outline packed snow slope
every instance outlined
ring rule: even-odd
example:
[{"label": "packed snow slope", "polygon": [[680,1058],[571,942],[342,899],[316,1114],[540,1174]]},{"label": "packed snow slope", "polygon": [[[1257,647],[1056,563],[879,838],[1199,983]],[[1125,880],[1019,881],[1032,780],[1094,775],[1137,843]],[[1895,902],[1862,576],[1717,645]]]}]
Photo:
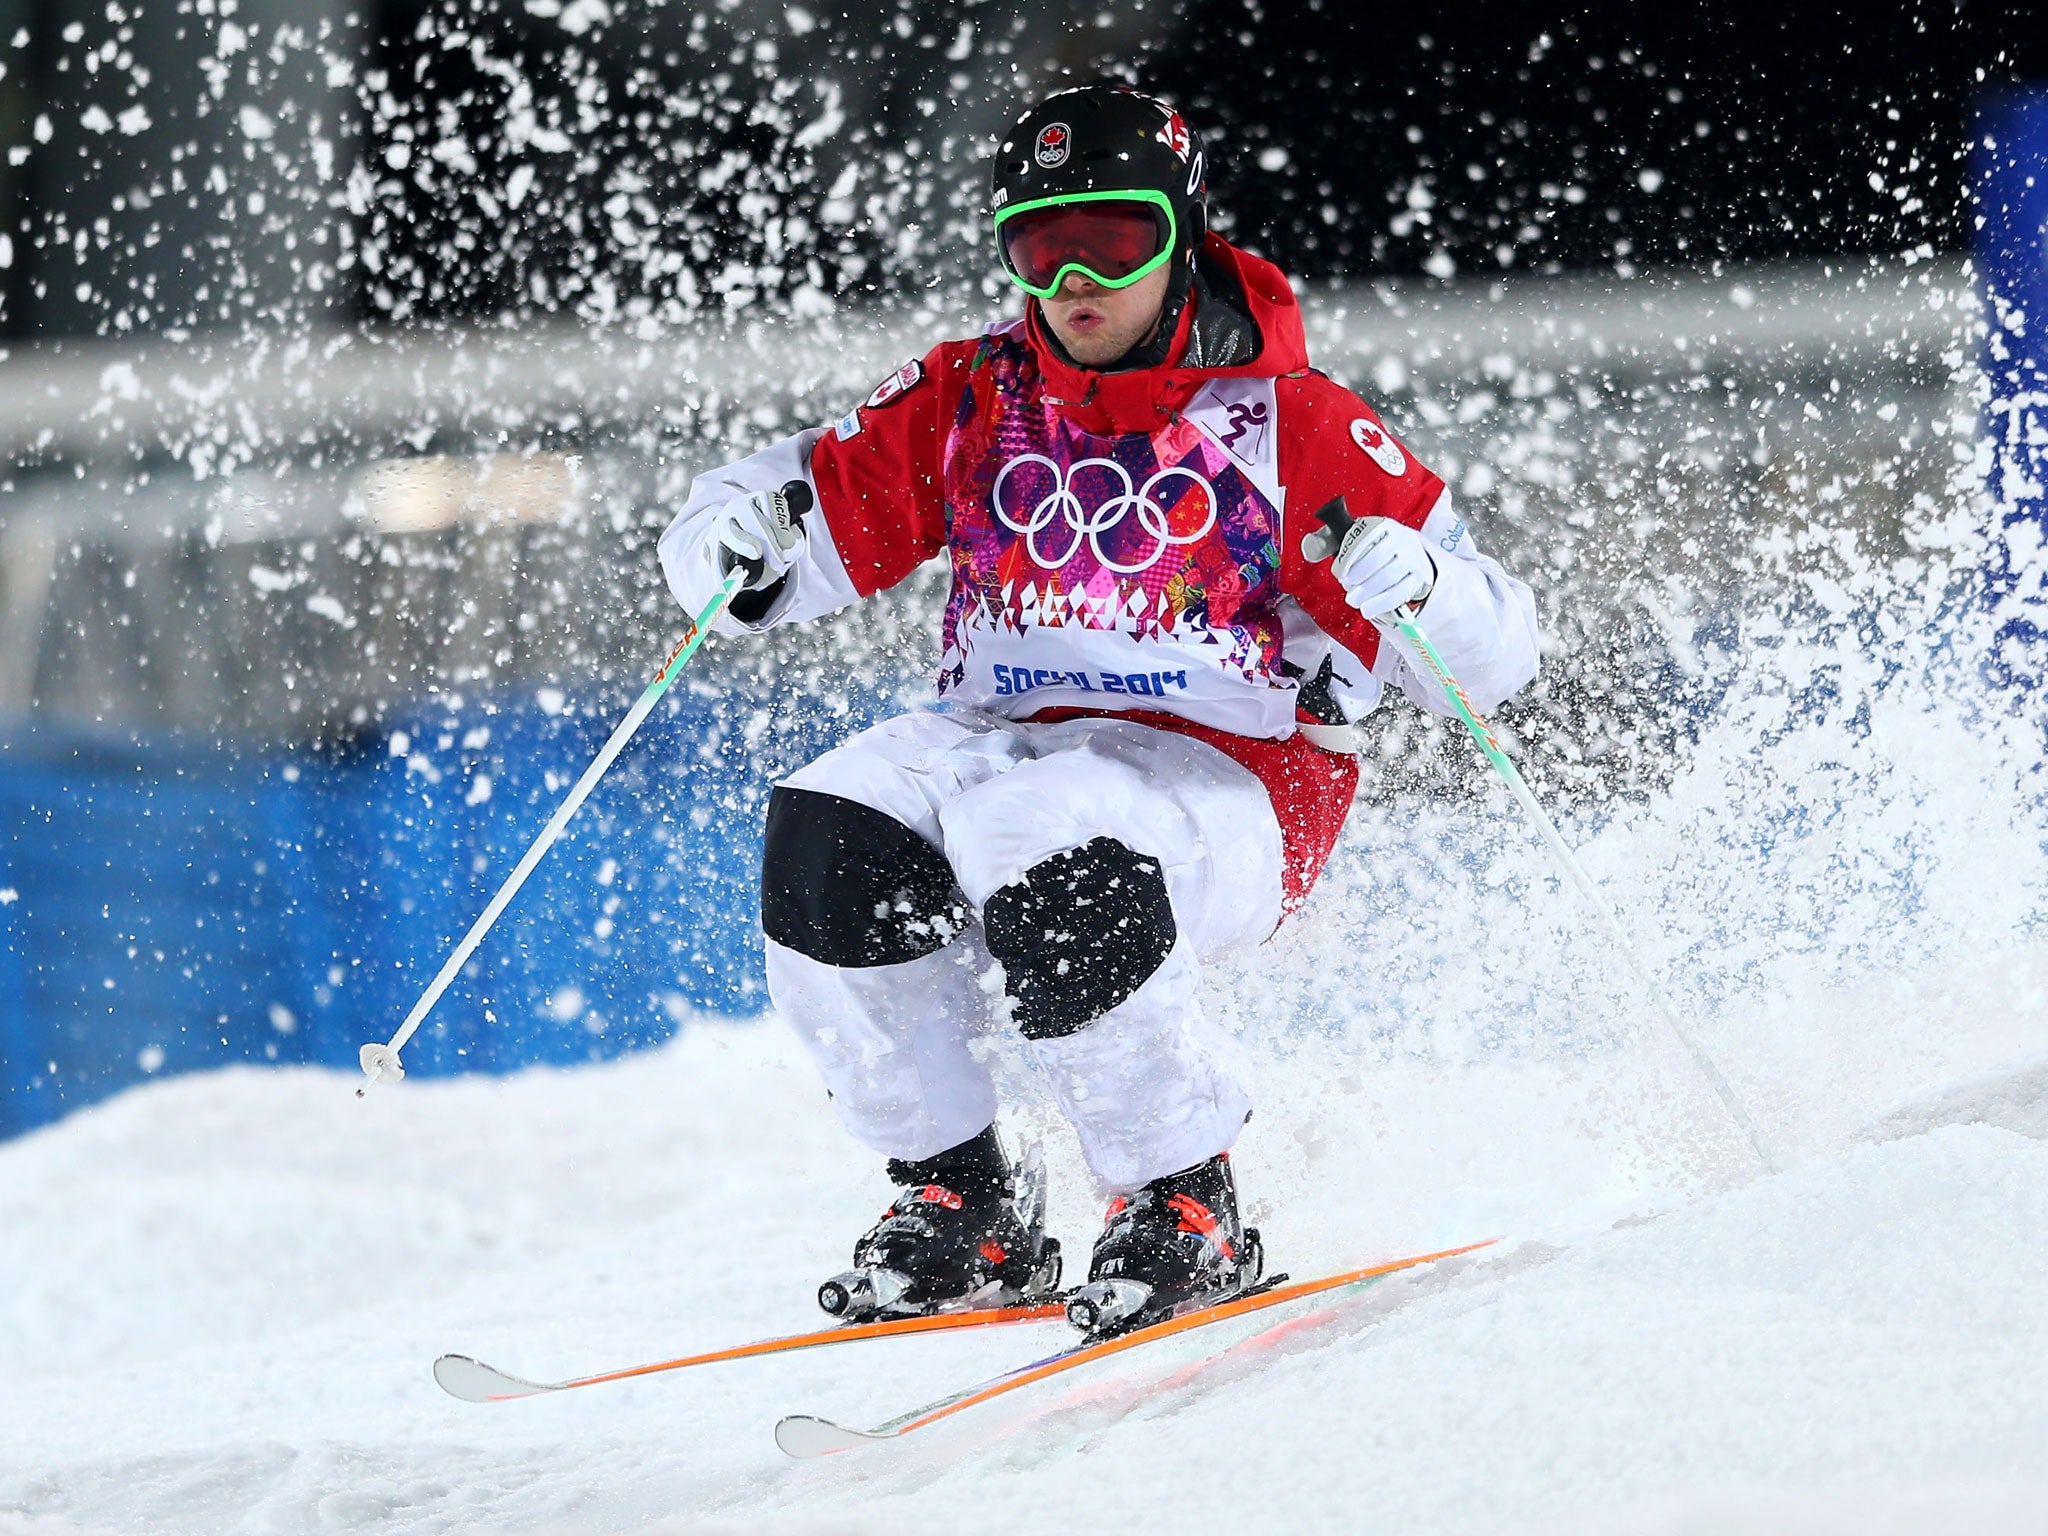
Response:
[{"label": "packed snow slope", "polygon": [[[1896,603],[1870,618],[1871,649],[1754,627],[1733,680],[1672,783],[1566,832],[1761,1127],[1778,1171],[1761,1170],[1502,794],[1364,804],[1322,889],[1269,945],[1213,973],[1212,1010],[1259,1103],[1237,1166],[1272,1263],[1300,1275],[1498,1236],[1484,1256],[1385,1282],[1323,1317],[1228,1343],[1212,1363],[1182,1344],[1135,1352],[961,1416],[911,1441],[805,1465],[782,1459],[769,1430],[785,1411],[870,1423],[1058,1346],[1061,1326],[866,1344],[482,1407],[441,1394],[427,1370],[447,1350],[548,1380],[815,1326],[812,1292],[890,1195],[880,1169],[841,1135],[807,1066],[780,1025],[693,1024],[665,1050],[583,1071],[394,1085],[359,1101],[340,1074],[241,1070],[154,1084],[0,1148],[0,1533],[423,1532],[1349,1532],[2014,1531],[2048,1530],[2048,893],[2035,718],[1973,694],[1968,667],[1904,666],[1927,619]],[[1000,1044],[1012,1129],[1046,1144],[1058,1236],[1084,1256],[1101,1206],[1025,1062]]]},{"label": "packed snow slope", "polygon": [[[578,1073],[413,1086],[357,1104],[334,1075],[240,1070],[136,1091],[4,1152],[7,1416],[0,1432],[0,1532],[1142,1531],[1343,1530],[1843,1530],[2041,1530],[2048,1441],[2048,1062],[1966,1086],[1773,1178],[1663,1207],[1580,1138],[1590,1095],[1503,1074],[1392,1073],[1371,1091],[1298,1105],[1277,1087],[1243,1157],[1275,1253],[1297,1270],[1499,1232],[1498,1257],[1372,1290],[1322,1324],[1244,1346],[1203,1370],[1130,1357],[912,1443],[810,1464],[786,1462],[768,1438],[778,1414],[801,1409],[868,1422],[1050,1346],[1058,1328],[878,1343],[480,1408],[443,1396],[426,1368],[450,1347],[538,1376],[598,1369],[809,1325],[808,1283],[832,1269],[885,1187],[845,1146],[780,1032],[703,1027],[659,1055]],[[1353,1134],[1304,1180],[1274,1143]],[[1069,1163],[1061,1178],[1065,1236],[1079,1243],[1092,1210]]]}]

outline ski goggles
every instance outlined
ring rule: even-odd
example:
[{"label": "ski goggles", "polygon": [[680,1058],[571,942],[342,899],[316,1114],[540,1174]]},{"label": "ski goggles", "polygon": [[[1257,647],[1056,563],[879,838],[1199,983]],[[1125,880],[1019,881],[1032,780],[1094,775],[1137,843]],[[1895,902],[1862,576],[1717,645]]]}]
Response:
[{"label": "ski goggles", "polygon": [[1166,262],[1177,244],[1177,221],[1166,194],[1150,190],[1075,193],[1023,202],[996,212],[994,224],[1003,266],[1013,282],[1035,298],[1053,299],[1069,274],[1076,272],[1105,289],[1120,289],[1141,280]]}]

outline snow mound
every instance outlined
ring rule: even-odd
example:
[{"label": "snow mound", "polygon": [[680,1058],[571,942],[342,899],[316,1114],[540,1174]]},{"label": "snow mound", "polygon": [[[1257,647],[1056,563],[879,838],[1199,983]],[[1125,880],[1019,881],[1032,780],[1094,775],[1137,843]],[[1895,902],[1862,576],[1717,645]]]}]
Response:
[{"label": "snow mound", "polygon": [[[811,1326],[809,1292],[887,1195],[880,1173],[849,1153],[804,1063],[774,1025],[691,1027],[673,1047],[594,1070],[411,1084],[356,1101],[348,1078],[315,1071],[233,1071],[160,1083],[0,1148],[0,1354],[12,1401],[0,1438],[0,1533],[374,1530],[378,1532],[1148,1530],[1241,1532],[1248,1517],[1288,1530],[1831,1531],[2038,1530],[2048,1418],[2048,1150],[2039,1139],[2040,1065],[1939,1091],[1778,1177],[1702,1193],[1645,1184],[1626,1147],[1585,1124],[1586,1091],[1536,1065],[1400,1072],[1362,1087],[1265,1063],[1273,1129],[1243,1155],[1277,1261],[1298,1273],[1479,1236],[1506,1238],[1489,1256],[1387,1281],[1335,1311],[1242,1339],[1215,1361],[1140,1351],[895,1445],[810,1465],[782,1459],[769,1431],[790,1410],[867,1423],[1053,1347],[1058,1325],[844,1348],[489,1407],[459,1403],[434,1387],[427,1368],[446,1349],[548,1379]],[[1096,1207],[1068,1147],[1050,1138],[1062,1240],[1084,1253]]]},{"label": "snow mound", "polygon": [[1917,1096],[1873,1124],[1865,1134],[1872,1140],[1887,1140],[1922,1134],[1946,1125],[1979,1124],[2000,1127],[2039,1139],[2048,1139],[2048,1055],[2024,1063],[1974,1075]]}]

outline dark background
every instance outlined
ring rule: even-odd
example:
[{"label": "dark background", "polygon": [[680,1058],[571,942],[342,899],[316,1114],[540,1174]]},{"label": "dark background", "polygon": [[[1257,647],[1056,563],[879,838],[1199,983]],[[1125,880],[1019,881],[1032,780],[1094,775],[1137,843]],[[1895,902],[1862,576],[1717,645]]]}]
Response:
[{"label": "dark background", "polygon": [[[799,10],[747,0],[717,8],[622,0],[578,13],[575,0],[389,0],[331,8],[325,39],[296,38],[312,66],[264,44],[317,30],[276,0],[249,0],[235,15],[251,39],[213,79],[214,8],[130,0],[121,45],[157,68],[140,91],[111,63],[107,7],[84,0],[0,0],[0,209],[13,260],[0,274],[0,335],[24,337],[210,327],[305,318],[411,322],[574,312],[588,320],[911,289],[986,269],[979,240],[982,163],[991,130],[1045,88],[1109,75],[1143,83],[1181,104],[1209,135],[1223,226],[1304,278],[1613,268],[1967,245],[1966,160],[1971,103],[1987,84],[2048,76],[2048,25],[2021,3],[1613,5],[1457,4],[1369,10],[1338,0],[1197,0],[1116,7],[1106,30],[1095,12],[1007,0],[904,0]],[[155,127],[138,138],[76,130],[82,105],[151,101]],[[278,129],[255,143],[237,138],[237,91],[255,92]],[[570,150],[539,154],[507,132],[521,113],[573,141]],[[307,172],[305,146],[322,137],[333,153],[323,179]],[[844,120],[806,138],[830,92]],[[521,164],[531,180],[515,208],[503,193]]]},{"label": "dark background", "polygon": [[[1415,272],[1440,247],[1463,269],[1496,270],[1777,257],[1968,243],[1964,174],[1968,121],[1981,70],[1994,80],[2048,77],[2048,19],[2034,3],[1634,3],[1565,8],[1496,1],[1402,9],[1399,27],[1336,0],[1196,0],[1186,32],[1149,70],[1161,89],[1228,133],[1214,188],[1245,230],[1263,233],[1296,272]],[[1402,229],[1390,219],[1412,186],[1426,189],[1436,205]],[[1285,147],[1288,164],[1278,175],[1260,171],[1257,150]]]}]

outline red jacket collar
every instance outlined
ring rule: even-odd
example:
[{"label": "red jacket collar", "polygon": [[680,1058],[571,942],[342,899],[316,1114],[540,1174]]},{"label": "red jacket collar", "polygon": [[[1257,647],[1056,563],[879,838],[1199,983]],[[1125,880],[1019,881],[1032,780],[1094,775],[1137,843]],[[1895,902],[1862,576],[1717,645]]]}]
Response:
[{"label": "red jacket collar", "polygon": [[1196,302],[1192,297],[1183,310],[1169,357],[1175,360],[1161,367],[1106,374],[1065,362],[1044,331],[1039,307],[1034,300],[1026,308],[1026,338],[1039,368],[1046,400],[1082,430],[1104,435],[1132,432],[1153,432],[1165,427],[1209,379],[1231,377],[1275,377],[1307,368],[1306,342],[1299,305],[1284,275],[1272,264],[1233,247],[1211,232],[1204,243],[1204,259],[1234,274],[1262,340],[1261,352],[1250,364],[1225,368],[1186,368],[1178,366],[1194,321]]}]

